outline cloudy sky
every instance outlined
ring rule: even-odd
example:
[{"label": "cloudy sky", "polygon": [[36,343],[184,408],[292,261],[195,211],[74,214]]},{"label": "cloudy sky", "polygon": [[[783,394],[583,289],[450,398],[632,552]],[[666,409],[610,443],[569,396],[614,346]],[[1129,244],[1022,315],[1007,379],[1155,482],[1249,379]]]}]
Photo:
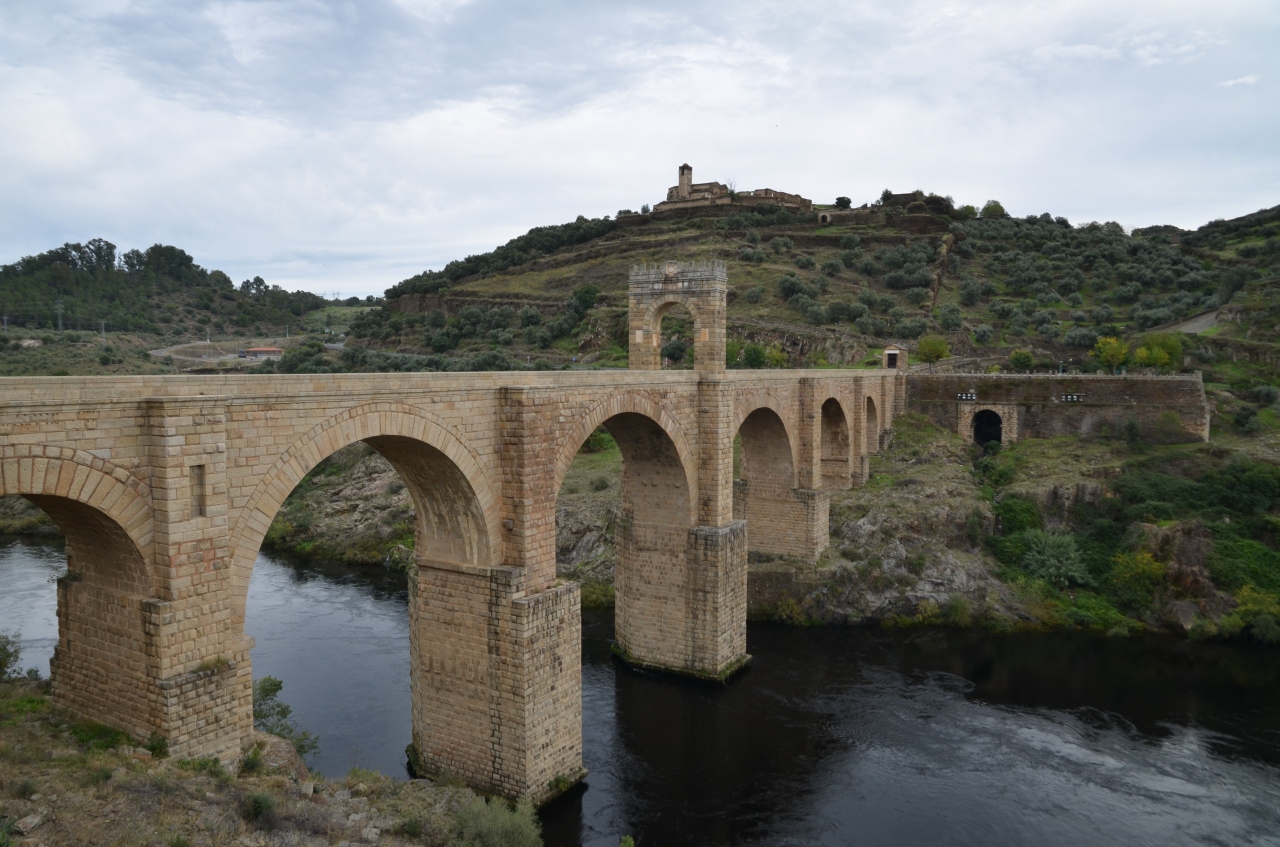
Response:
[{"label": "cloudy sky", "polygon": [[906,0],[866,2],[497,2],[454,0],[280,0],[276,2],[6,0],[0,4],[0,263],[68,242],[104,236],[124,249],[170,242],[239,280],[257,274],[274,284],[342,295],[377,293],[403,277],[494,246],[533,227],[660,201],[685,160],[699,179],[798,192],[824,203],[842,194],[866,203],[884,190],[925,189],[977,204],[995,197],[1016,215],[1048,211],[1078,221],[1117,220],[1129,227],[1167,222],[1187,227],[1280,204],[1280,4],[1272,0],[1078,0]]}]

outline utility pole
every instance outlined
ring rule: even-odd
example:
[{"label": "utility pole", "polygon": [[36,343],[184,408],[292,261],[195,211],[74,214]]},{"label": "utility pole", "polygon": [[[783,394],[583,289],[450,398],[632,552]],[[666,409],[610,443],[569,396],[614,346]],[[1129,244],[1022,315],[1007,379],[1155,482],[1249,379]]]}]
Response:
[{"label": "utility pole", "polygon": [[55,302],[55,307],[58,319],[58,330],[60,333],[63,329],[63,301],[60,299]]},{"label": "utility pole", "polygon": [[7,335],[7,324],[8,318],[7,314],[3,316],[4,333]]},{"label": "utility pole", "polygon": [[105,320],[100,320],[100,328],[102,339],[104,345],[106,344],[105,327]]}]

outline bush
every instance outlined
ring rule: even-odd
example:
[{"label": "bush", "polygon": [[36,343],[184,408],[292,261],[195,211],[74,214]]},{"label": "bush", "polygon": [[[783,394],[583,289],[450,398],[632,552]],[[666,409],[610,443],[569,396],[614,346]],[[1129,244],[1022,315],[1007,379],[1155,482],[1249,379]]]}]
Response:
[{"label": "bush", "polygon": [[590,485],[591,489],[598,492],[606,490],[611,486],[608,478],[604,476],[596,476],[591,480]]},{"label": "bush", "polygon": [[840,275],[844,269],[844,264],[837,260],[829,260],[823,262],[820,269],[822,273],[828,276],[833,277]]},{"label": "bush", "polygon": [[934,335],[922,337],[917,345],[917,354],[919,358],[928,363],[933,363],[946,358],[950,355],[949,346],[944,338]]},{"label": "bush", "polygon": [[1095,331],[1089,328],[1083,327],[1076,327],[1066,332],[1063,337],[1062,341],[1068,347],[1078,349],[1089,349],[1094,347],[1097,342],[1098,337]]},{"label": "bush", "polygon": [[1025,350],[1014,350],[1009,357],[1009,363],[1012,370],[1019,371],[1028,371],[1034,366],[1034,358],[1030,352]]},{"label": "bush", "polygon": [[898,336],[904,338],[913,338],[917,337],[923,333],[927,327],[926,321],[921,318],[910,318],[896,322],[894,333]]},{"label": "bush", "polygon": [[661,355],[673,364],[677,364],[681,363],[685,360],[688,349],[683,339],[675,338],[663,345],[661,349]]},{"label": "bush", "polygon": [[21,652],[20,644],[17,633],[11,634],[0,632],[0,680],[15,674],[18,669]]},{"label": "bush", "polygon": [[993,328],[988,324],[982,324],[974,329],[974,338],[977,343],[982,344],[990,343],[995,333]]},{"label": "bush", "polygon": [[745,368],[758,369],[765,367],[766,355],[765,349],[762,345],[754,343],[750,343],[745,346],[742,355],[742,362]]},{"label": "bush", "polygon": [[274,817],[276,804],[274,799],[271,795],[259,792],[247,795],[242,802],[241,813],[245,819],[252,822],[263,823],[271,821]]},{"label": "bush", "polygon": [[995,507],[996,515],[1000,523],[1000,532],[1005,535],[1011,535],[1033,529],[1040,529],[1042,525],[1042,519],[1038,505],[1034,502],[1018,496],[1005,496]]},{"label": "bush", "polygon": [[1164,567],[1149,552],[1134,553],[1117,555],[1112,560],[1112,567],[1108,580],[1108,593],[1118,606],[1135,611],[1144,610],[1152,604],[1155,591],[1164,583]]},{"label": "bush", "polygon": [[813,257],[806,255],[796,256],[794,263],[798,268],[805,269],[813,269],[816,265],[816,261]]},{"label": "bush", "polygon": [[744,294],[744,298],[748,303],[755,304],[760,302],[764,296],[765,290],[763,286],[756,286],[747,290]]},{"label": "bush", "polygon": [[531,306],[527,306],[519,312],[520,327],[525,328],[537,326],[543,321],[539,310]]},{"label": "bush", "polygon": [[504,801],[497,799],[487,802],[479,797],[475,802],[459,811],[456,818],[457,822],[460,847],[542,847],[540,827],[533,804],[523,796],[513,810]]},{"label": "bush", "polygon": [[1037,529],[1027,530],[1025,537],[1026,548],[1020,563],[1024,571],[1033,578],[1042,580],[1059,589],[1064,589],[1072,585],[1089,586],[1092,580],[1082,561],[1073,536],[1064,534],[1053,534]]},{"label": "bush", "polygon": [[938,323],[941,328],[948,331],[955,331],[960,329],[963,325],[963,321],[960,309],[954,304],[948,304],[941,309],[938,316]]},{"label": "bush", "polygon": [[1260,384],[1251,391],[1254,400],[1259,403],[1265,405],[1269,405],[1280,401],[1280,390],[1275,386],[1267,384]]}]

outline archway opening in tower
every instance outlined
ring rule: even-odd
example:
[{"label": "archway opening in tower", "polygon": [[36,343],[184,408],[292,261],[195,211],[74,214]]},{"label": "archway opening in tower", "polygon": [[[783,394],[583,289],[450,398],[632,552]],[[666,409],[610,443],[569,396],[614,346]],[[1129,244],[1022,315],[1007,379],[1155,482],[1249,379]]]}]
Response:
[{"label": "archway opening in tower", "polygon": [[689,370],[695,367],[695,321],[690,311],[683,304],[676,303],[668,306],[661,317],[659,337],[661,368],[671,370]]},{"label": "archway opening in tower", "polygon": [[973,416],[973,434],[974,442],[980,445],[985,445],[993,442],[1002,444],[1002,420],[999,414],[991,410],[980,410]]}]

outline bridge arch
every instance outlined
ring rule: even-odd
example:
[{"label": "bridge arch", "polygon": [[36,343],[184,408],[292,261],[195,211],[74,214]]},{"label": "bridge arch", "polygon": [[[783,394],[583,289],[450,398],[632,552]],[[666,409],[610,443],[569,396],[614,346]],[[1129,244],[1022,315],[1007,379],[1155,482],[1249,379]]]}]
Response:
[{"label": "bridge arch", "polygon": [[825,489],[841,490],[849,488],[851,481],[851,471],[852,453],[849,421],[842,404],[836,397],[830,397],[823,402],[821,408],[820,449],[819,453],[822,485]]},{"label": "bridge arch", "polygon": [[644,396],[620,395],[595,404],[559,448],[554,480],[557,499],[571,460],[596,427],[603,426],[613,438],[621,454],[621,514],[614,537],[617,559],[615,570],[615,635],[620,648],[631,661],[649,665],[695,667],[694,638],[684,637],[697,615],[690,612],[691,594],[690,544],[696,517],[695,480],[690,472],[695,466],[682,432],[660,407]]},{"label": "bridge arch", "polygon": [[875,399],[867,395],[865,403],[865,417],[866,421],[865,434],[865,450],[868,455],[878,453],[880,446],[881,423]]},{"label": "bridge arch", "polygon": [[159,583],[153,564],[153,521],[149,487],[120,467],[84,451],[52,446],[0,446],[0,496],[21,495],[44,511],[59,526],[65,538],[68,574],[57,582],[58,642],[51,665],[51,681],[56,701],[65,708],[103,724],[124,729],[137,738],[146,738],[154,727],[154,705],[149,693],[156,670],[151,640],[145,626],[147,603],[153,598]]},{"label": "bridge arch", "polygon": [[[611,419],[622,415],[633,415],[647,418],[670,440],[684,475],[692,490],[695,485],[696,459],[689,442],[677,420],[670,415],[662,405],[642,394],[622,393],[608,396],[596,402],[580,416],[578,425],[562,438],[557,447],[552,490],[558,492],[576,455],[591,433]],[[691,497],[689,523],[694,520],[693,504]]]},{"label": "bridge arch", "polygon": [[69,571],[78,579],[129,594],[151,596],[157,588],[152,562],[154,525],[148,486],[122,468],[89,453],[55,446],[29,447],[0,446],[0,496],[21,495],[43,510],[59,527],[65,536]]},{"label": "bridge arch", "polygon": [[417,516],[417,545],[421,556],[439,561],[482,566],[495,564],[500,515],[494,492],[478,455],[448,426],[424,411],[395,402],[374,402],[356,406],[318,424],[283,452],[259,481],[243,508],[232,532],[234,605],[241,621],[254,561],[272,521],[291,492],[314,467],[341,448],[362,440],[386,458],[407,485]]}]

